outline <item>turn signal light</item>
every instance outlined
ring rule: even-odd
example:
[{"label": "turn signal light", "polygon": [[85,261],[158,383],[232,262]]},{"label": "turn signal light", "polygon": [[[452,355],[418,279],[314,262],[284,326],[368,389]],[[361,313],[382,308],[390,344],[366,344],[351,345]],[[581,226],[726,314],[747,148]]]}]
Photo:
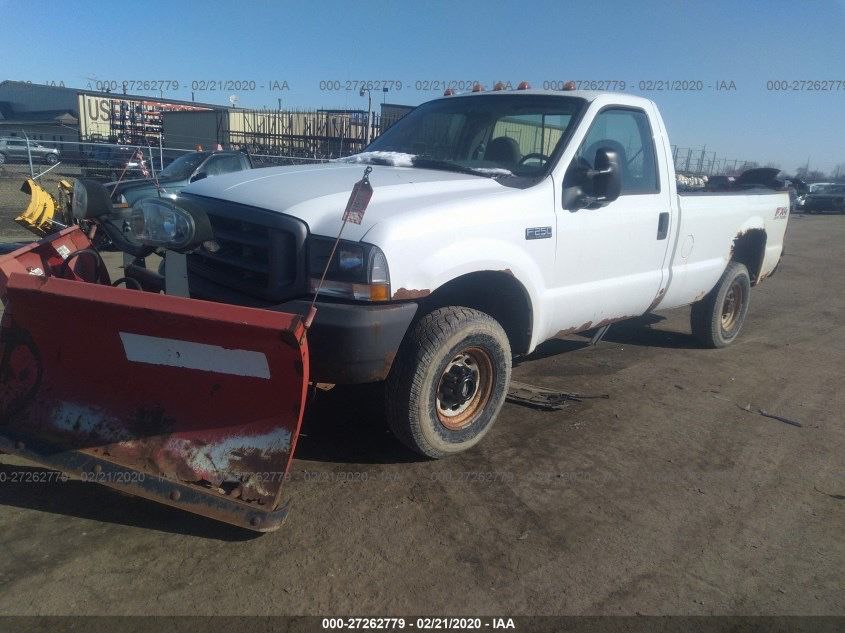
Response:
[{"label": "turn signal light", "polygon": [[448,88],[444,91],[443,96],[451,96],[455,94],[455,92],[452,88]]},{"label": "turn signal light", "polygon": [[527,90],[531,88],[529,83],[527,81],[523,81],[518,84],[517,90]]},{"label": "turn signal light", "polygon": [[472,88],[472,92],[480,92],[484,91],[484,89],[483,85],[479,83],[475,83]]},{"label": "turn signal light", "polygon": [[575,90],[576,86],[575,82],[570,80],[570,81],[565,82],[562,89],[565,90]]},{"label": "turn signal light", "polygon": [[496,82],[493,88],[494,91],[500,91],[505,89],[506,87],[504,83],[500,81],[499,81],[497,82]]}]

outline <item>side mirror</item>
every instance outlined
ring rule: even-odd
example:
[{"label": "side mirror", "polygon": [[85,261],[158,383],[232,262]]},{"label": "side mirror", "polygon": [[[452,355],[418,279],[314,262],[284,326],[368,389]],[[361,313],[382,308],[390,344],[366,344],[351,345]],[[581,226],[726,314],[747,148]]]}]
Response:
[{"label": "side mirror", "polygon": [[206,172],[199,172],[195,174],[190,178],[190,182],[195,182],[204,179],[208,177],[208,173]]},{"label": "side mirror", "polygon": [[89,220],[99,218],[113,214],[114,210],[109,191],[100,183],[91,179],[75,179],[73,189],[71,206],[73,218],[80,220]]},{"label": "side mirror", "polygon": [[621,190],[621,172],[617,151],[601,148],[596,151],[594,164],[595,168],[592,175],[596,202],[606,204],[615,200],[619,197]]},{"label": "side mirror", "polygon": [[[621,192],[621,171],[617,152],[605,148],[601,148],[596,151],[593,169],[581,169],[577,172],[579,177],[579,184],[574,186],[564,186],[562,201],[563,208],[573,211],[585,208],[596,208],[607,205],[617,199]],[[584,189],[589,189],[591,193],[586,193]]]}]

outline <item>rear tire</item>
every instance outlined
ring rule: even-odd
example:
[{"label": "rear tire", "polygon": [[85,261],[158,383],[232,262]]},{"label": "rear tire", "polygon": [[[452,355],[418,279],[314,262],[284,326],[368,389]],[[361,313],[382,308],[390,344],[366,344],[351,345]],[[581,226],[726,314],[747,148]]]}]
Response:
[{"label": "rear tire", "polygon": [[497,321],[485,313],[465,307],[451,306],[433,310],[414,324],[403,341],[386,381],[385,403],[387,422],[394,435],[405,445],[424,456],[437,459],[466,450],[479,442],[492,426],[504,402],[511,373],[511,351],[507,336]]},{"label": "rear tire", "polygon": [[693,335],[707,348],[723,348],[733,342],[739,335],[748,311],[751,287],[749,274],[745,265],[737,262],[730,262],[716,286],[701,300],[692,305],[691,314],[691,327]]},{"label": "rear tire", "polygon": [[45,158],[46,163],[50,165],[52,165],[58,162],[58,159],[55,154],[47,154]]}]

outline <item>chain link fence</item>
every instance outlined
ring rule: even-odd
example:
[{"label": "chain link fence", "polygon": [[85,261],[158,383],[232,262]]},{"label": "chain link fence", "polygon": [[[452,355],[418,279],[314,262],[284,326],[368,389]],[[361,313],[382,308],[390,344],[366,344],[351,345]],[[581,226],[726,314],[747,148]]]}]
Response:
[{"label": "chain link fence", "polygon": [[759,166],[757,162],[749,160],[730,158],[726,156],[719,156],[716,151],[709,150],[705,147],[694,148],[671,145],[672,155],[676,172],[681,175],[700,178],[718,175],[737,175],[748,169]]}]

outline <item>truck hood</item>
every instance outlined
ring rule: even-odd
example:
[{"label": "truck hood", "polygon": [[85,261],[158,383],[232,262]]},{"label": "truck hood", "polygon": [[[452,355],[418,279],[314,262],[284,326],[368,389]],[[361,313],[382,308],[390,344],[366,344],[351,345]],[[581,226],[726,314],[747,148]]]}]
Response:
[{"label": "truck hood", "polygon": [[[311,234],[335,236],[341,227],[343,213],[354,183],[363,177],[365,165],[334,162],[304,166],[262,168],[218,176],[193,183],[184,189],[184,193],[231,201],[298,217],[308,224]],[[439,204],[454,203],[462,198],[476,198],[486,193],[506,192],[510,189],[492,178],[439,170],[373,165],[369,180],[375,191],[361,225],[347,224],[343,234],[345,239],[359,240],[377,223],[398,214],[415,213]]]},{"label": "truck hood", "polygon": [[[149,178],[144,178],[140,179],[133,179],[116,182],[106,183],[105,186],[110,191],[114,188],[115,192],[115,196],[122,194],[141,192],[147,190],[155,192],[156,188],[154,179]],[[165,190],[169,187],[182,187],[187,184],[187,180],[160,180],[159,185]]]}]

